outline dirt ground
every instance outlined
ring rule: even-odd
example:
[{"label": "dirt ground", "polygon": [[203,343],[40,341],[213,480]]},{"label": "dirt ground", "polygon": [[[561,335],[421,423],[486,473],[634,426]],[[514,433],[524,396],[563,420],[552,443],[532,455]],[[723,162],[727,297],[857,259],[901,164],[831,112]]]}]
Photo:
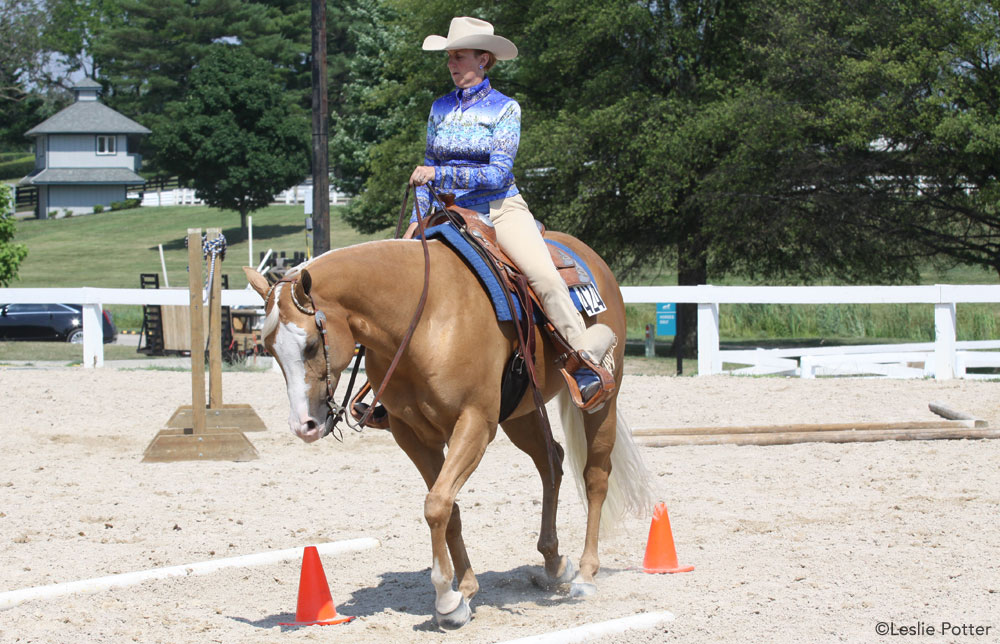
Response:
[{"label": "dirt ground", "polygon": [[[190,402],[190,375],[182,372],[0,367],[0,592],[358,537],[375,537],[382,544],[374,550],[324,557],[324,566],[339,613],[359,618],[342,626],[289,628],[278,624],[294,618],[300,563],[293,561],[148,582],[122,589],[29,601],[0,612],[0,642],[75,643],[92,642],[249,643],[315,641],[361,642],[498,642],[651,611],[671,611],[677,618],[654,629],[604,637],[600,642],[1000,642],[1000,441],[926,441],[743,447],[736,446],[641,448],[661,500],[667,503],[680,562],[696,566],[690,574],[650,575],[640,571],[650,518],[629,518],[617,536],[602,541],[598,594],[583,601],[537,587],[530,580],[542,564],[535,547],[540,517],[541,484],[529,460],[500,433],[460,496],[467,544],[481,587],[470,623],[459,632],[440,632],[432,621],[429,536],[422,514],[424,487],[416,471],[386,431],[346,432],[343,444],[329,438],[308,446],[289,434],[283,380],[278,372],[225,373],[225,402],[252,404],[269,431],[247,434],[261,455],[253,462],[141,463],[141,452],[178,406]],[[628,375],[622,388],[622,407],[634,428],[754,424],[934,420],[927,402],[939,401],[1000,425],[1000,383],[731,377],[681,378]],[[582,548],[584,514],[573,485],[566,484],[559,513],[562,550],[578,561]]]}]

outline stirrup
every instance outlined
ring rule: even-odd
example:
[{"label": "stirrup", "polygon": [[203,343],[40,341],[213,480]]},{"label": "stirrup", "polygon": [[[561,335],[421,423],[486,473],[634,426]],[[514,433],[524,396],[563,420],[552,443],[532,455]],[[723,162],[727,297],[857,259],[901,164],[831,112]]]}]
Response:
[{"label": "stirrup", "polygon": [[[371,391],[371,386],[370,382],[366,382],[352,400],[350,407],[350,412],[355,421],[360,422],[369,408],[368,404],[360,401]],[[377,405],[363,426],[375,429],[389,429],[388,415],[383,405]]]},{"label": "stirrup", "polygon": [[565,354],[563,364],[559,369],[566,381],[572,400],[577,407],[589,413],[594,413],[602,408],[615,390],[616,386],[613,375],[605,367],[596,363],[587,351],[575,351]]}]

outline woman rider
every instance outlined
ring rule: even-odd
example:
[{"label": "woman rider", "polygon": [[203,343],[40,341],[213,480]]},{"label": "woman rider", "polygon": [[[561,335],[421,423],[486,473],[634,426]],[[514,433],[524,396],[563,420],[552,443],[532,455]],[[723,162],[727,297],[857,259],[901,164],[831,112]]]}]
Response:
[{"label": "woman rider", "polygon": [[[425,161],[411,173],[410,184],[417,187],[417,201],[422,213],[428,213],[431,201],[427,184],[432,182],[437,190],[454,193],[456,205],[474,210],[488,217],[495,229],[499,246],[525,275],[540,300],[543,310],[560,334],[578,351],[585,352],[597,369],[616,340],[613,331],[607,325],[595,324],[588,329],[572,301],[567,286],[559,276],[533,217],[516,186],[512,169],[520,138],[520,108],[517,102],[492,88],[487,74],[497,60],[510,60],[517,56],[517,48],[510,40],[496,35],[490,22],[468,17],[457,17],[451,20],[448,36],[430,35],[423,41],[423,50],[447,50],[447,66],[456,89],[433,102],[428,120]],[[573,374],[585,403],[601,388],[598,375],[589,369],[582,369]],[[416,227],[415,214],[405,236],[412,237]]]}]

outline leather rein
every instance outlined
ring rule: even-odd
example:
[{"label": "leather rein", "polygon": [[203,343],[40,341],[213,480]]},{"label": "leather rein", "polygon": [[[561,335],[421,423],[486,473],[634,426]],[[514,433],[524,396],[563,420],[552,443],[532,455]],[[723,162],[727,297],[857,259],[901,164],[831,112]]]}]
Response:
[{"label": "leather rein", "polygon": [[[415,313],[372,402],[362,417],[354,423],[347,412],[361,360],[365,352],[364,345],[358,350],[346,392],[342,404],[335,401],[335,389],[330,362],[330,352],[325,313],[317,307],[311,294],[307,294],[309,298],[308,307],[300,302],[295,294],[294,284],[298,281],[298,277],[281,278],[271,288],[272,292],[280,283],[289,283],[292,302],[300,312],[314,317],[318,329],[322,337],[325,366],[326,392],[326,402],[329,412],[321,438],[333,433],[338,440],[342,440],[342,434],[336,426],[342,419],[353,429],[358,432],[362,431],[374,410],[413,335],[424,310],[429,289],[430,261],[428,245],[425,233],[424,219],[420,211],[419,200],[415,205],[418,230],[424,256],[424,272],[422,292]],[[410,186],[406,187],[395,235],[399,237],[410,193]],[[270,299],[270,291],[266,299]]]}]

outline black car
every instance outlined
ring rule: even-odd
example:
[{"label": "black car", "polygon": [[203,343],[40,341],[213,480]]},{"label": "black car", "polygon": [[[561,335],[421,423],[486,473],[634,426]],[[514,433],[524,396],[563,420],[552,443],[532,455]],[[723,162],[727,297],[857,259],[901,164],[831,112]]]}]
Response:
[{"label": "black car", "polygon": [[[0,340],[57,340],[75,343],[83,343],[83,323],[82,306],[74,304],[50,304],[13,303],[0,305]],[[115,341],[117,332],[110,312],[103,310],[103,342],[108,343]]]}]

